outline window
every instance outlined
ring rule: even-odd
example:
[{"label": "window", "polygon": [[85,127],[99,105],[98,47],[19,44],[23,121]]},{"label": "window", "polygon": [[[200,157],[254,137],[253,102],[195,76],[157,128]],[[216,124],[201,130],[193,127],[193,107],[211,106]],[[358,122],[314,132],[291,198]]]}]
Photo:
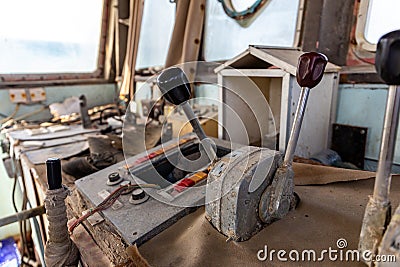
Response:
[{"label": "window", "polygon": [[175,11],[176,5],[167,0],[145,0],[140,36],[138,47],[138,56],[136,64],[136,69],[140,69],[157,66],[164,66],[166,59],[169,45],[174,25],[175,17]]},{"label": "window", "polygon": [[[94,73],[98,67],[102,25],[103,1],[95,0],[87,0],[83,1],[77,0],[13,0],[11,1],[0,1],[0,76],[4,80],[16,74],[33,77],[37,74],[51,74],[60,73],[64,74],[81,73]],[[44,75],[40,75],[42,80]]]},{"label": "window", "polygon": [[[263,10],[255,17],[253,22],[247,27],[243,27],[225,13],[220,2],[216,0],[207,1],[205,28],[204,56],[207,61],[227,60],[233,57],[247,49],[249,45],[265,45],[272,46],[291,47],[296,45],[296,38],[299,7],[301,0],[271,0]],[[253,4],[255,0],[243,0],[241,1],[232,1],[232,5],[238,10],[244,10]]]},{"label": "window", "polygon": [[356,33],[357,43],[364,49],[370,51],[375,51],[378,40],[383,35],[394,30],[400,29],[400,21],[398,17],[398,11],[400,8],[400,1],[396,0],[362,0],[360,4],[359,14],[357,24]]}]

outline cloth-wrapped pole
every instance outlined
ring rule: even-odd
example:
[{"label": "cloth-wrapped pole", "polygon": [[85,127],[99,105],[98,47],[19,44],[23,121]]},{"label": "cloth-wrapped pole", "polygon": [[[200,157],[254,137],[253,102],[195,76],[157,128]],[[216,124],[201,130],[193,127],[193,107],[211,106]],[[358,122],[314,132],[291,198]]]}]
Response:
[{"label": "cloth-wrapped pole", "polygon": [[61,188],[52,190],[47,190],[45,200],[44,199],[48,223],[49,221],[48,232],[49,238],[46,244],[45,251],[45,259],[46,265],[51,267],[56,266],[77,266],[79,259],[79,252],[75,244],[70,239],[67,227],[67,216],[65,202],[66,197],[68,196],[70,192],[68,188],[63,185]]}]

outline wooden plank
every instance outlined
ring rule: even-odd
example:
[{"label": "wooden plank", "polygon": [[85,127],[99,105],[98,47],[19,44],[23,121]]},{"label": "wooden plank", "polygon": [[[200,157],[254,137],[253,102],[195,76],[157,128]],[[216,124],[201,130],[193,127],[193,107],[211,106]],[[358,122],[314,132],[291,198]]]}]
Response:
[{"label": "wooden plank", "polygon": [[[94,241],[90,235],[82,225],[78,225],[80,226],[76,227],[72,235],[71,236],[71,240],[75,243],[78,248],[79,252],[80,252],[81,260],[84,266],[105,266],[103,267],[111,266],[115,266],[111,262],[105,255]],[[70,220],[67,225],[70,225],[74,220]]]},{"label": "wooden plank", "polygon": [[267,78],[276,77],[282,77],[286,74],[283,70],[279,69],[223,69],[225,70],[221,70],[220,74],[224,76],[240,76],[261,77],[269,77]]},{"label": "wooden plank", "polygon": [[[126,248],[130,245],[125,243],[118,233],[115,232],[114,227],[110,225],[106,220],[104,222],[94,226],[92,226],[87,222],[82,223],[90,234],[92,238],[105,256],[107,257],[112,264],[112,266],[116,265],[125,266],[131,261],[129,256],[126,251]],[[82,212],[92,207],[92,206],[85,201],[80,195],[77,190],[74,190],[70,196],[66,200],[67,205],[67,209],[76,217],[81,216]],[[103,266],[101,265],[92,265],[95,266]]]}]

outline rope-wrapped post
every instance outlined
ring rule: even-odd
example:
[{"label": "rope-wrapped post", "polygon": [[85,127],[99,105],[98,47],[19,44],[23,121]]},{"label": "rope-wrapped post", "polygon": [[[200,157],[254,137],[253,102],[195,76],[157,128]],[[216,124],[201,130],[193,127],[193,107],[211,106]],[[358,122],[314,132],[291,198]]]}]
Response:
[{"label": "rope-wrapped post", "polygon": [[70,192],[66,186],[62,185],[61,166],[60,160],[55,158],[51,158],[46,161],[47,170],[48,186],[45,199],[44,199],[48,223],[49,221],[48,232],[49,238],[46,244],[45,251],[45,259],[46,265],[51,267],[56,266],[77,266],[79,259],[79,252],[75,244],[71,240],[69,236],[67,225],[68,220],[66,211],[65,200]]}]

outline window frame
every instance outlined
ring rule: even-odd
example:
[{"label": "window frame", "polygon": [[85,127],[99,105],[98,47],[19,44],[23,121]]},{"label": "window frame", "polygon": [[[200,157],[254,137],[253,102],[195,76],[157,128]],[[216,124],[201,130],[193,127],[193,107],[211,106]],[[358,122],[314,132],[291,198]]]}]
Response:
[{"label": "window frame", "polygon": [[112,0],[103,0],[103,5],[101,21],[101,26],[97,64],[97,69],[93,72],[60,73],[41,73],[29,74],[25,73],[17,74],[0,74],[0,89],[5,88],[13,87],[30,86],[74,84],[97,83],[103,83],[107,82],[105,76],[106,44],[109,37],[108,34],[110,9]]},{"label": "window frame", "polygon": [[[299,0],[297,15],[296,24],[292,46],[288,47],[289,48],[297,48],[300,46],[302,31],[302,26],[304,15],[305,8],[305,4],[306,0]],[[204,24],[202,40],[202,44],[200,52],[200,55],[202,60],[206,60],[205,57],[205,47],[204,43],[205,37],[205,26]],[[226,58],[228,59],[216,60],[212,60],[209,62],[224,62],[231,59],[232,58]],[[227,18],[231,18],[227,15],[226,14]],[[257,14],[258,17],[261,14]],[[281,46],[284,48],[287,48],[285,47]],[[207,8],[206,11],[207,13]]]},{"label": "window frame", "polygon": [[356,25],[355,36],[356,42],[358,47],[364,50],[371,52],[375,52],[376,50],[376,44],[374,44],[370,42],[366,39],[365,33],[367,21],[369,13],[370,0],[360,0],[358,12],[357,17],[357,21]]}]

